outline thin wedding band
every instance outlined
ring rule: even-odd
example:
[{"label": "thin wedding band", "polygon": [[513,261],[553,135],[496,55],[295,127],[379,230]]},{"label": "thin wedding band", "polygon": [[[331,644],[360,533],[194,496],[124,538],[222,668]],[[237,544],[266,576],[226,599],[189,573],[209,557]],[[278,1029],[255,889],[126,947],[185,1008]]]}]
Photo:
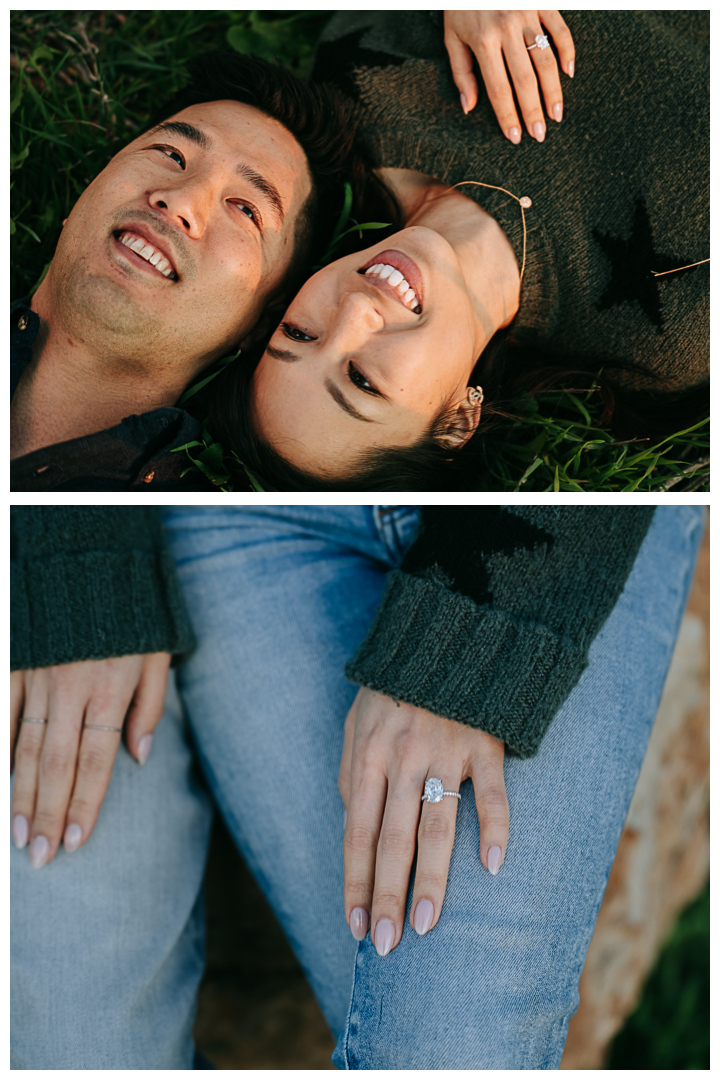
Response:
[{"label": "thin wedding band", "polygon": [[22,722],[45,724],[48,723],[46,719],[26,717],[22,717]]},{"label": "thin wedding band", "polygon": [[122,728],[118,728],[109,726],[94,724],[87,724],[83,724],[85,729],[102,730],[120,733],[122,732]]}]

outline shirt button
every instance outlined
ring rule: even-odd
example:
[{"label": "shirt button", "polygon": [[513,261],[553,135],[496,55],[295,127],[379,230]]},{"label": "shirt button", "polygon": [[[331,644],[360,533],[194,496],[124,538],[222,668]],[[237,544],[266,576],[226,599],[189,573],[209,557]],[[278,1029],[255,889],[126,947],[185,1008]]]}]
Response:
[{"label": "shirt button", "polygon": [[151,471],[143,477],[143,482],[148,483],[148,484],[152,482],[155,475],[155,471]]},{"label": "shirt button", "polygon": [[29,318],[27,314],[23,314],[19,319],[17,324],[19,330],[25,330],[29,322]]}]

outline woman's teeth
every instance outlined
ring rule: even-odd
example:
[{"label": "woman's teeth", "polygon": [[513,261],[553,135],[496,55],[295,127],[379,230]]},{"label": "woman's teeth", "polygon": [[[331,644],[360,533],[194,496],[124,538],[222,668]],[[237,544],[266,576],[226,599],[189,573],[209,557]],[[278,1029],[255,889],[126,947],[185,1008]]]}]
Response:
[{"label": "woman's teeth", "polygon": [[128,232],[122,232],[119,238],[122,243],[150,263],[166,277],[175,280],[176,275],[167,259],[143,238]]},{"label": "woman's teeth", "polygon": [[420,305],[416,298],[416,295],[400,271],[391,265],[379,263],[371,266],[365,271],[366,275],[376,275],[382,280],[387,280],[388,284],[392,286],[408,308],[414,311],[419,311]]}]

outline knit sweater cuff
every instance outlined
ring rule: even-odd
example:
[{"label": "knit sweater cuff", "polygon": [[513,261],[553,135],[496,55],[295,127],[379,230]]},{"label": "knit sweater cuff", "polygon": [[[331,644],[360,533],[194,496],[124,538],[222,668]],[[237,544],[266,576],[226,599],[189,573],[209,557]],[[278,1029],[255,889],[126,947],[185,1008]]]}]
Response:
[{"label": "knit sweater cuff", "polygon": [[[167,651],[182,659],[194,646],[194,636],[184,608],[171,556],[164,552],[128,551],[115,552],[91,551],[11,563],[12,619],[11,670],[22,669],[117,656]],[[110,608],[107,597],[117,597],[117,602]]]},{"label": "knit sweater cuff", "polygon": [[534,756],[552,719],[576,683],[587,663],[586,653],[541,625],[518,622],[506,613],[479,605],[433,581],[396,571],[390,575],[382,601],[368,635],[345,670],[349,680],[433,713],[481,729],[504,741],[508,750],[522,757]]}]

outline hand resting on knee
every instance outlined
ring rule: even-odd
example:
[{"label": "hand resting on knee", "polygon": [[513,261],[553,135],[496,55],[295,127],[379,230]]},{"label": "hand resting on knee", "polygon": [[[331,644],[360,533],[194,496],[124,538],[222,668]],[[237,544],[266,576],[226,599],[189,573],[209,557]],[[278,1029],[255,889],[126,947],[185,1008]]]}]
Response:
[{"label": "hand resting on knee", "polygon": [[78,662],[11,673],[11,771],[14,751],[15,780],[11,811],[13,840],[20,849],[30,841],[30,859],[37,869],[54,858],[62,838],[68,852],[85,844],[95,825],[109,783],[124,726],[127,747],[140,764],[144,764],[151,749],[152,734],[163,713],[171,653],[161,652]]},{"label": "hand resting on knee", "polygon": [[458,792],[462,780],[472,778],[480,827],[479,872],[497,873],[505,856],[509,826],[509,814],[503,774],[504,744],[485,732],[392,699],[363,687],[358,693],[347,717],[338,785],[347,811],[344,847],[344,893],[346,920],[354,936],[360,941],[370,928],[374,946],[384,956],[401,940],[411,868],[417,846],[417,862],[410,922],[416,932],[422,935],[434,927],[440,918],[454,839],[458,800],[450,795],[437,802],[421,802],[426,778],[439,777],[446,792]]}]

